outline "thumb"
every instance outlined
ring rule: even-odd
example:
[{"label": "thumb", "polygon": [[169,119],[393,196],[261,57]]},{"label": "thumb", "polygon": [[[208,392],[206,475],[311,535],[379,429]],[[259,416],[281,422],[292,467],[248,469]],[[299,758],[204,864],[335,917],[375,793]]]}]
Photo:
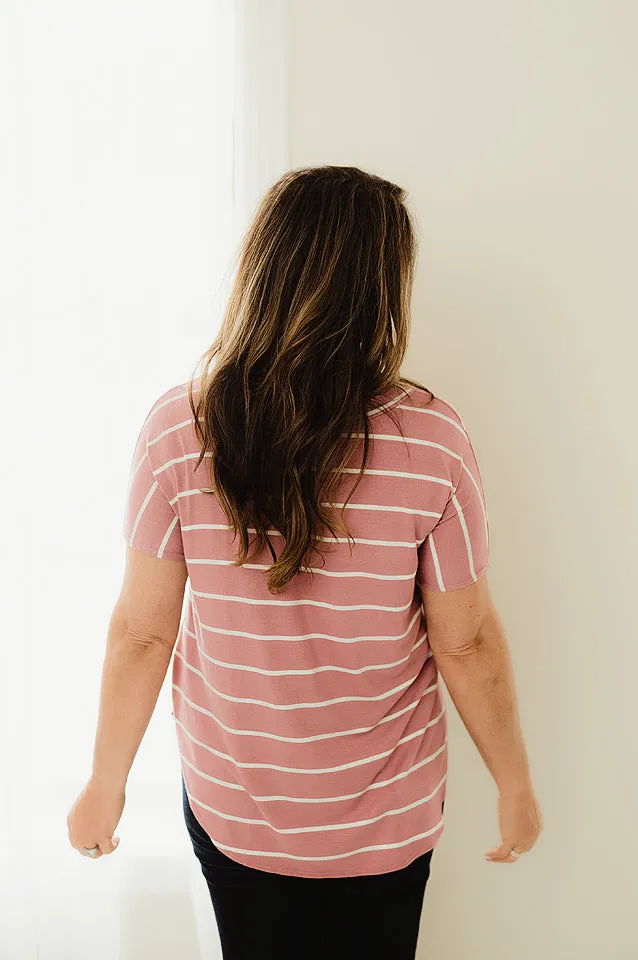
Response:
[{"label": "thumb", "polygon": [[104,854],[108,854],[114,852],[117,847],[119,843],[120,839],[119,837],[110,837],[112,838],[107,838],[99,844],[101,849]]},{"label": "thumb", "polygon": [[499,845],[488,850],[485,855],[487,859],[504,859],[508,857],[511,849],[511,844],[503,840]]}]

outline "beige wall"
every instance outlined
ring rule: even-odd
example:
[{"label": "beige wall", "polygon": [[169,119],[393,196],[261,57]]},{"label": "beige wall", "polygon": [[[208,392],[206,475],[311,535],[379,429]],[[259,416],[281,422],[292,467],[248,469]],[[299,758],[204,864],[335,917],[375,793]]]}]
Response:
[{"label": "beige wall", "polygon": [[638,5],[618,0],[515,0],[424,0],[289,0],[289,165],[324,162],[358,165],[406,185],[421,229],[420,261],[414,301],[413,336],[406,369],[457,405],[473,434],[489,499],[493,552],[491,584],[511,640],[527,743],[547,826],[535,851],[512,866],[486,864],[482,853],[496,841],[495,789],[451,705],[447,827],[436,854],[423,917],[418,956],[446,960],[581,960],[634,958],[638,945],[635,899],[638,839],[636,824],[638,728],[634,693],[638,654],[634,592],[637,550],[635,352],[638,135],[637,128],[638,61],[631,62],[638,26]]}]

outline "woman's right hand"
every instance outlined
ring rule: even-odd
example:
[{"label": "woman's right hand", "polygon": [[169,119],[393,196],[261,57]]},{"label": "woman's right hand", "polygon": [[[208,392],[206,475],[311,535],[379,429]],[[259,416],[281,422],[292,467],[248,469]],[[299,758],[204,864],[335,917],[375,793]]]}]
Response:
[{"label": "woman's right hand", "polygon": [[486,852],[486,859],[491,862],[512,863],[520,858],[509,855],[512,849],[522,853],[530,850],[534,845],[543,827],[541,811],[531,786],[521,789],[507,789],[498,793],[498,821],[502,843]]}]

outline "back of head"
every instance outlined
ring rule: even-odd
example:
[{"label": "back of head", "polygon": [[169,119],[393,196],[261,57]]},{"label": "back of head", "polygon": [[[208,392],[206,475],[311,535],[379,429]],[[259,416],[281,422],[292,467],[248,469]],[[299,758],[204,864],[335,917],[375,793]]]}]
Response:
[{"label": "back of head", "polygon": [[[211,450],[211,486],[241,543],[237,563],[248,560],[249,526],[256,529],[254,557],[268,543],[275,564],[268,569],[268,588],[279,593],[319,547],[326,527],[336,536],[332,511],[323,505],[342,479],[339,472],[357,444],[351,435],[364,432],[364,459],[348,500],[360,481],[368,450],[368,411],[372,399],[399,383],[416,383],[399,375],[409,336],[410,303],[416,251],[413,227],[400,186],[354,167],[322,166],[286,172],[265,194],[240,247],[236,274],[219,334],[204,358],[197,399],[190,399],[203,454]],[[285,544],[278,559],[266,532],[272,527],[281,532]],[[347,534],[342,511],[336,529]]]}]

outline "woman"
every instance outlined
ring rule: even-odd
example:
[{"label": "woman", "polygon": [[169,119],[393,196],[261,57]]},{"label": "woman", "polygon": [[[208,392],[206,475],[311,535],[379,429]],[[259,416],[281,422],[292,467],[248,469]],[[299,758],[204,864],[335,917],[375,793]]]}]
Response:
[{"label": "woman", "polygon": [[447,767],[445,706],[439,671],[497,786],[501,843],[486,854],[491,862],[511,863],[534,845],[542,825],[520,728],[508,647],[486,585],[489,539],[483,489],[473,448],[461,418],[451,406],[399,372],[408,341],[416,240],[401,187],[355,168],[330,166],[290,171],[268,190],[245,237],[223,325],[198,376],[161,394],[140,429],[131,469],[124,525],[128,553],[124,582],[110,622],[92,775],[68,816],[70,842],[79,852],[97,857],[114,851],[128,774],[173,653],[172,698],[181,763],[184,816],[214,906],[225,958],[324,956],[413,958],[433,850],[442,833]]}]

